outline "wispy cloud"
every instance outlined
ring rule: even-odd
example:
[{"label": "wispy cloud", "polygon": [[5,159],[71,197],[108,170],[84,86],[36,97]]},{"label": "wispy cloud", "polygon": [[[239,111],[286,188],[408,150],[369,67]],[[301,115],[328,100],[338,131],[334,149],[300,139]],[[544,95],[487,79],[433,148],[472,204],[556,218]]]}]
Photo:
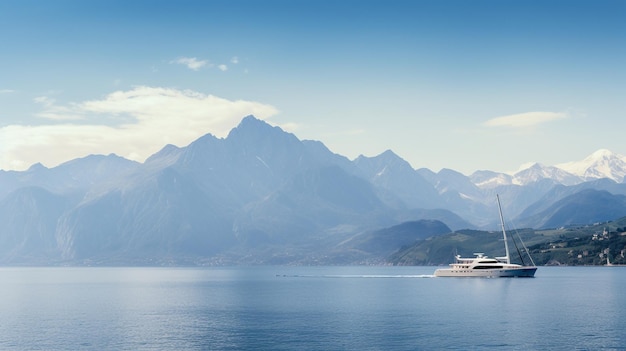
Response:
[{"label": "wispy cloud", "polygon": [[46,107],[48,107],[53,106],[56,100],[52,98],[45,96],[40,96],[42,97],[38,97],[34,98],[34,102],[38,104],[40,104]]},{"label": "wispy cloud", "polygon": [[516,114],[497,117],[486,121],[483,125],[490,127],[500,127],[521,128],[534,126],[555,120],[567,118],[569,114],[561,112],[528,112],[526,113]]},{"label": "wispy cloud", "polygon": [[[206,66],[207,67],[217,67],[219,70],[224,72],[229,70],[229,66],[226,64],[221,64],[217,65],[213,64],[208,60],[202,60],[195,57],[181,57],[176,59],[169,62],[171,64],[178,64],[183,65],[192,70],[197,71],[201,68]],[[239,59],[236,55],[230,59],[230,64],[235,65],[239,64]]]},{"label": "wispy cloud", "polygon": [[279,125],[282,130],[292,133],[294,133],[303,127],[300,124],[292,122],[286,122],[288,123],[283,123]]},{"label": "wispy cloud", "polygon": [[179,64],[187,66],[190,69],[196,71],[210,63],[209,62],[208,60],[200,60],[195,57],[181,57],[175,60],[169,62],[175,64]]},{"label": "wispy cloud", "polygon": [[[36,162],[41,162],[50,167],[71,159],[91,154],[104,154],[113,153],[141,162],[166,144],[184,146],[204,134],[211,133],[219,137],[225,136],[244,116],[252,114],[261,119],[266,119],[279,111],[273,106],[257,102],[240,100],[233,101],[193,91],[154,87],[141,86],[125,91],[115,91],[103,98],[64,105],[60,105],[53,99],[42,97],[37,99],[42,106],[41,116],[56,120],[56,124],[32,126],[26,125],[10,125],[0,128],[0,169],[24,169]],[[77,115],[83,117],[83,122],[76,120]]]},{"label": "wispy cloud", "polygon": [[56,106],[56,99],[46,96],[41,96],[34,98],[34,102],[38,104],[42,105],[42,110],[35,115],[45,119],[60,121],[73,120],[79,120],[84,118],[78,111],[79,110],[72,106]]},{"label": "wispy cloud", "polygon": [[10,89],[0,89],[0,94],[7,94],[14,93],[17,91]]}]

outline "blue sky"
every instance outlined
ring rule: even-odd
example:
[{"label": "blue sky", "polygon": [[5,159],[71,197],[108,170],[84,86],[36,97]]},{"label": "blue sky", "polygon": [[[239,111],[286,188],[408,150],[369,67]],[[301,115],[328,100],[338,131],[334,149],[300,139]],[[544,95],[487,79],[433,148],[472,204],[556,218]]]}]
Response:
[{"label": "blue sky", "polygon": [[251,113],[304,139],[321,140],[334,152],[353,158],[361,154],[372,157],[390,148],[417,168],[451,168],[466,174],[479,170],[511,171],[530,161],[551,165],[581,159],[602,147],[626,155],[626,117],[626,1],[443,1],[304,1],[115,1],[8,0],[0,2],[0,169],[22,170],[39,161],[50,168],[64,161],[93,153],[114,154],[141,161],[169,142],[182,147],[207,132],[222,137],[246,115]]}]

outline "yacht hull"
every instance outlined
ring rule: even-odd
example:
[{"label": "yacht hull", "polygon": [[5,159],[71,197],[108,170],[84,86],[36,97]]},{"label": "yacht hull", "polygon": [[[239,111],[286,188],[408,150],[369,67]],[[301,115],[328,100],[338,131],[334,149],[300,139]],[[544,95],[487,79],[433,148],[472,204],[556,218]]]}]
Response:
[{"label": "yacht hull", "polygon": [[530,278],[534,277],[537,267],[521,267],[517,268],[488,269],[437,269],[434,274],[436,277],[484,277],[488,278],[507,277],[525,277]]}]

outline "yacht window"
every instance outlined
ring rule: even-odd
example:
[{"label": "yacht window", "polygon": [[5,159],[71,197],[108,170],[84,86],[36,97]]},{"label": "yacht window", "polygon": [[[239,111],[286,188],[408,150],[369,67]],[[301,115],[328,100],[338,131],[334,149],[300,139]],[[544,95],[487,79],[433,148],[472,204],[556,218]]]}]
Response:
[{"label": "yacht window", "polygon": [[503,266],[475,266],[474,269],[499,269],[503,268]]}]

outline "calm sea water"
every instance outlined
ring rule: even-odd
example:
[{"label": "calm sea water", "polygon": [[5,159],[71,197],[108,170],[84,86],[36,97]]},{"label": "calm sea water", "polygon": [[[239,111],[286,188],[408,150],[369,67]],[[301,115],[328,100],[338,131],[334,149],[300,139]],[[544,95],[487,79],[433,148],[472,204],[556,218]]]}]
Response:
[{"label": "calm sea water", "polygon": [[432,278],[433,267],[238,267],[234,268],[0,268],[0,350],[416,350],[451,349],[572,350],[626,349],[626,267],[540,267],[534,279]]}]

